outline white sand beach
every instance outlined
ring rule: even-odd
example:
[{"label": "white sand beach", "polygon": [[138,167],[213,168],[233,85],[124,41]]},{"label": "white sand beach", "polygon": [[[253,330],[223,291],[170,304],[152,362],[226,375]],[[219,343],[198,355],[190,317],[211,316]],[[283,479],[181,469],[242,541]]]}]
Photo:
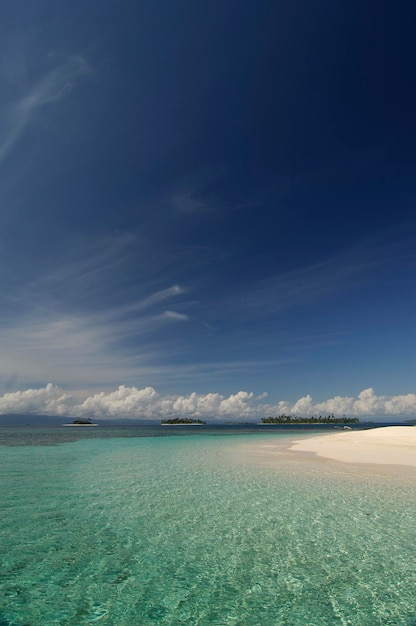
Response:
[{"label": "white sand beach", "polygon": [[360,431],[347,430],[327,435],[298,440],[292,443],[290,450],[297,452],[307,452],[314,453],[318,456],[342,462],[350,463],[392,465],[402,465],[416,467],[416,426],[390,426]]}]

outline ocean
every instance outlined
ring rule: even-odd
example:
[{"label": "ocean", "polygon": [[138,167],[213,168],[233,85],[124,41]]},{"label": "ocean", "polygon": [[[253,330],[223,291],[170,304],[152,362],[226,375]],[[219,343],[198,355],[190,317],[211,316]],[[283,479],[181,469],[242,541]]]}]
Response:
[{"label": "ocean", "polygon": [[[104,626],[279,626],[353,626],[416,626],[416,499],[414,479],[349,469],[340,464],[285,452],[289,440],[324,431],[315,429],[224,427],[105,427],[93,428],[0,428],[0,495],[1,517],[0,626],[81,626],[88,623]],[[258,445],[269,442],[281,444],[281,454],[263,461],[257,451]]]}]

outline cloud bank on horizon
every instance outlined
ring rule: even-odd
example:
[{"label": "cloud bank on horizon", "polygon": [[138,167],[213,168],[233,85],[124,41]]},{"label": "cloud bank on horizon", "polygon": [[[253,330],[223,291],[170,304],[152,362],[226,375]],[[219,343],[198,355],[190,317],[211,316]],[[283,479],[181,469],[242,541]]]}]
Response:
[{"label": "cloud bank on horizon", "polygon": [[416,412],[416,393],[392,396],[377,395],[372,387],[359,392],[358,397],[333,397],[321,402],[315,402],[309,394],[293,403],[281,401],[273,405],[265,402],[266,393],[257,396],[252,392],[242,391],[226,396],[218,393],[198,394],[193,392],[186,396],[175,396],[161,395],[152,387],[142,388],[121,386],[115,391],[92,394],[81,400],[77,396],[66,393],[57,386],[50,383],[43,388],[5,393],[0,399],[0,414],[27,414],[92,418],[104,420],[125,419],[154,420],[177,417],[205,418],[210,421],[257,419],[271,415],[289,414],[307,417],[307,416],[332,413],[338,416],[357,417],[414,416]]}]

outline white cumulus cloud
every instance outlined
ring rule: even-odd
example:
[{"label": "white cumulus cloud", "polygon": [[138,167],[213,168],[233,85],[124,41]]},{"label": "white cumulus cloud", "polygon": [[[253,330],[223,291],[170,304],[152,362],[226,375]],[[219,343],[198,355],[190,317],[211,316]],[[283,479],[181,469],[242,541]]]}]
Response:
[{"label": "white cumulus cloud", "polygon": [[125,418],[152,417],[151,411],[157,397],[156,391],[151,387],[147,387],[143,389],[139,389],[135,387],[127,387],[123,385],[116,391],[109,393],[102,392],[86,398],[84,402],[74,407],[74,411],[81,416],[93,416],[97,418],[111,418],[120,417]]},{"label": "white cumulus cloud", "polygon": [[0,397],[0,414],[14,413],[43,414],[61,415],[69,411],[72,403],[72,397],[64,392],[58,387],[49,383],[47,386],[39,389],[28,389],[23,391],[9,392]]},{"label": "white cumulus cloud", "polygon": [[262,417],[284,413],[305,416],[333,413],[338,416],[344,415],[357,417],[412,416],[416,415],[416,394],[411,393],[397,396],[377,395],[371,387],[360,392],[356,398],[339,396],[315,403],[309,394],[292,403],[283,400],[274,405],[263,403],[266,393],[256,397],[252,392],[242,391],[226,396],[219,393],[200,394],[193,392],[188,395],[162,396],[152,387],[140,388],[122,385],[115,391],[96,393],[80,399],[78,395],[67,394],[57,386],[50,383],[45,387],[5,393],[0,399],[0,414],[39,414],[80,417],[92,417],[98,419],[156,419],[183,416],[207,419],[209,421],[221,420],[258,419]]},{"label": "white cumulus cloud", "polygon": [[238,393],[230,395],[229,397],[222,400],[220,404],[220,412],[226,415],[242,415],[246,416],[252,414],[253,409],[250,405],[249,401],[254,398],[254,394],[252,392],[240,391]]}]

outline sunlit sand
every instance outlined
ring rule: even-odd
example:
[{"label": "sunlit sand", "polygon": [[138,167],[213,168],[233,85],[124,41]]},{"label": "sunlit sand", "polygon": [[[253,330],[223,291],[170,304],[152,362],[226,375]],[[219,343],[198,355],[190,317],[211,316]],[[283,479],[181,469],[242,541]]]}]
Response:
[{"label": "sunlit sand", "polygon": [[289,449],[298,452],[307,452],[314,453],[318,456],[346,463],[359,463],[389,465],[400,465],[416,467],[416,427],[410,426],[392,426],[360,431],[344,431],[337,433],[294,441]]},{"label": "sunlit sand", "polygon": [[235,444],[228,451],[228,458],[238,463],[270,468],[280,472],[283,466],[289,464],[293,471],[308,472],[322,472],[322,475],[335,473],[352,474],[366,476],[379,476],[405,478],[414,478],[416,471],[416,426],[391,426],[358,431],[344,430],[322,435],[293,434],[289,437],[268,438]]}]

